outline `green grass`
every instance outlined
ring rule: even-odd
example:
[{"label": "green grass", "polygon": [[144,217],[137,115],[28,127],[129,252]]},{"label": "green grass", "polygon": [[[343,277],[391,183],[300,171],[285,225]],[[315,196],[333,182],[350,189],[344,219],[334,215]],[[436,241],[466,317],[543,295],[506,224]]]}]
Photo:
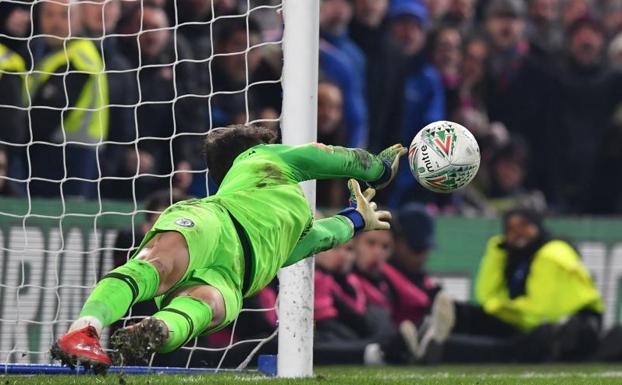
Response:
[{"label": "green grass", "polygon": [[104,376],[85,375],[67,376],[18,376],[12,375],[0,376],[0,385],[83,385],[90,384],[139,385],[165,385],[188,384],[231,385],[249,384],[282,385],[312,384],[325,385],[333,384],[344,385],[374,385],[379,384],[412,385],[445,384],[457,385],[518,384],[563,385],[574,384],[597,385],[622,384],[622,365],[593,365],[501,366],[474,366],[402,367],[324,367],[316,368],[316,377],[308,379],[278,379],[270,378],[254,373],[235,374],[231,373],[207,375],[127,375],[111,374]]}]

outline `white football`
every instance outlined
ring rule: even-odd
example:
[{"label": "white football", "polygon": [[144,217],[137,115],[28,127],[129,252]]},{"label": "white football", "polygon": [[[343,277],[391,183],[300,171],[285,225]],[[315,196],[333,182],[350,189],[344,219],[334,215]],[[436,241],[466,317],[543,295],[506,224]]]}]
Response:
[{"label": "white football", "polygon": [[470,183],[477,173],[480,163],[480,153],[478,143],[470,131],[460,124],[448,121],[437,121],[430,124],[421,129],[410,144],[409,153],[409,166],[416,180],[425,188],[435,192],[448,193],[461,189]]}]

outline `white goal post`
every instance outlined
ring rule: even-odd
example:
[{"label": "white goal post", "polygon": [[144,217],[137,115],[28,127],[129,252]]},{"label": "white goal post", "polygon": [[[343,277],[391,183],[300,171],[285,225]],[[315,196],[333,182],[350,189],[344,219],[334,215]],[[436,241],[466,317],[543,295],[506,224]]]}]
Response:
[{"label": "white goal post", "polygon": [[[284,20],[283,52],[284,62],[282,77],[283,99],[281,122],[283,142],[287,144],[301,144],[315,141],[317,137],[317,94],[319,55],[319,0],[284,0],[283,6]],[[313,282],[314,262],[311,257],[283,270],[279,272],[279,331],[277,375],[281,377],[305,377],[313,375]],[[315,181],[308,181],[303,187],[311,206],[315,209]]]}]

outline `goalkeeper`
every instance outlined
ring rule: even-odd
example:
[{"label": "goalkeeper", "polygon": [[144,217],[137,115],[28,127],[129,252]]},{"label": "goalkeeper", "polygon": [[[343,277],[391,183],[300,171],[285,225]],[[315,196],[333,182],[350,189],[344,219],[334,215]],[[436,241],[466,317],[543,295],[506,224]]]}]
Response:
[{"label": "goalkeeper", "polygon": [[126,264],[115,269],[100,280],[84,304],[79,317],[51,348],[52,356],[71,366],[81,364],[99,371],[105,370],[112,362],[98,343],[102,328],[122,318],[132,304],[154,298],[160,310],[150,318],[116,332],[110,339],[121,363],[141,359],[153,352],[171,352],[198,335],[218,331],[233,321],[241,310],[242,298],[254,295],[271,281],[281,267],[293,264],[311,255],[346,242],[358,231],[389,229],[390,213],[376,210],[376,206],[364,197],[356,180],[348,181],[358,206],[344,210],[331,218],[314,221],[307,201],[298,183],[306,180],[350,177],[365,181],[377,189],[387,186],[395,176],[400,158],[407,150],[400,145],[395,145],[375,156],[363,150],[329,146],[317,143],[298,146],[275,144],[277,136],[273,130],[253,125],[239,125],[211,130],[206,137],[205,151],[211,177],[221,186],[216,194],[206,198],[181,201],[167,208],[144,238],[136,252]]}]

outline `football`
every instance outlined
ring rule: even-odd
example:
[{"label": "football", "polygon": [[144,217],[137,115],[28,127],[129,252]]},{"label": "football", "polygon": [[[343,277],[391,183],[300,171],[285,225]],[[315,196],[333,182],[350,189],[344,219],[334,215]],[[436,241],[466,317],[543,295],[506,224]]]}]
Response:
[{"label": "football", "polygon": [[410,168],[416,180],[425,188],[435,192],[448,193],[461,189],[470,183],[477,173],[480,163],[480,153],[478,143],[470,131],[460,124],[448,121],[437,121],[430,124],[421,129],[410,144],[408,160]]}]

